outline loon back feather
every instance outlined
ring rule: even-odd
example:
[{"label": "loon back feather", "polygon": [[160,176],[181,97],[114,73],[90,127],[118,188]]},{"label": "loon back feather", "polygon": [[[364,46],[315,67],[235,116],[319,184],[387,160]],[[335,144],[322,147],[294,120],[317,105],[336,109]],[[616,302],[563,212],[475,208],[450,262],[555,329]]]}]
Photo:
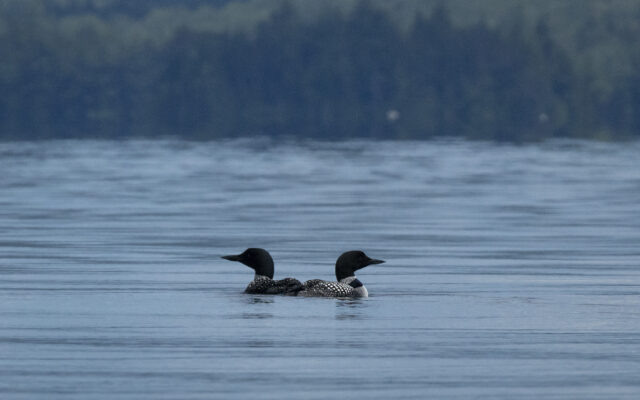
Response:
[{"label": "loon back feather", "polygon": [[252,281],[245,290],[245,293],[250,294],[277,294],[294,295],[301,290],[303,286],[301,282],[293,278],[287,278],[280,280],[274,280],[266,277],[262,277]]},{"label": "loon back feather", "polygon": [[314,280],[305,282],[304,286],[298,295],[308,297],[360,297],[356,291],[355,288],[346,283],[330,281],[325,281],[316,279]]}]

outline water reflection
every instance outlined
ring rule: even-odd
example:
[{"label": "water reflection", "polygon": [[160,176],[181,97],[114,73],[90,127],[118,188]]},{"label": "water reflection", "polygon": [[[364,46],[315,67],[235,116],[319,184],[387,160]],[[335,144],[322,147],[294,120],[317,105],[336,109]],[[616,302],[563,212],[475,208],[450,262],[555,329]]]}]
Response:
[{"label": "water reflection", "polygon": [[273,296],[269,296],[265,295],[266,296],[255,296],[247,297],[246,299],[246,303],[251,304],[269,304],[274,303],[274,299]]},{"label": "water reflection", "polygon": [[363,299],[346,299],[342,300],[336,300],[336,311],[335,320],[360,320],[365,318],[364,314],[364,310],[366,306],[366,301]]},{"label": "water reflection", "polygon": [[360,308],[363,304],[367,304],[365,299],[355,298],[352,299],[342,299],[336,302],[336,305],[339,309],[340,307],[345,308],[356,308],[354,307]]},{"label": "water reflection", "polygon": [[273,318],[273,314],[271,313],[241,313],[242,319],[269,319]]}]

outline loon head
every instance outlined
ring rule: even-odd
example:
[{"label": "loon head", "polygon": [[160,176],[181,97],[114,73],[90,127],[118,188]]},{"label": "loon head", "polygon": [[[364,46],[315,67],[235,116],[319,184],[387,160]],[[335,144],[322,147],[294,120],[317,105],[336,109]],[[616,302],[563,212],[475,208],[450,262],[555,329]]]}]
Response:
[{"label": "loon head", "polygon": [[370,265],[384,263],[383,260],[369,258],[363,251],[349,251],[342,254],[338,259],[336,263],[335,270],[337,280],[340,281],[345,278],[350,277],[355,275],[355,271]]},{"label": "loon head", "polygon": [[259,248],[248,248],[243,253],[236,255],[230,255],[221,257],[227,260],[240,262],[253,269],[257,275],[264,276],[273,279],[274,273],[274,263],[272,258],[266,250]]}]

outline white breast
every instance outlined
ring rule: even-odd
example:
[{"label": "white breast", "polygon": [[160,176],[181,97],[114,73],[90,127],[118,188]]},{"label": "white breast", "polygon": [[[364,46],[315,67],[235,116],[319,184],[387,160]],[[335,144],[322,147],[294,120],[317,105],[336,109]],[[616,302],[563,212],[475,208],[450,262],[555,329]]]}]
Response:
[{"label": "white breast", "polygon": [[368,297],[368,292],[365,286],[364,285],[354,289],[355,294],[356,292],[357,297]]},{"label": "white breast", "polygon": [[[368,297],[368,292],[365,286],[364,285],[353,289],[357,297]],[[349,284],[357,278],[354,276],[350,276],[340,280],[340,283]]]}]

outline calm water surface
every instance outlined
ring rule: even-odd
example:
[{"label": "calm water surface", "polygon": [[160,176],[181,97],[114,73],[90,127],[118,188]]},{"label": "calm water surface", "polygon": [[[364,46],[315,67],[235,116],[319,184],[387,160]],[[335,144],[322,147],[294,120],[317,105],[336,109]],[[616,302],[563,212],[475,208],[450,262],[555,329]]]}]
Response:
[{"label": "calm water surface", "polygon": [[[175,141],[0,143],[0,399],[90,399],[343,398],[395,399],[521,398],[526,399],[639,399],[640,393],[640,143],[614,144],[564,142],[519,146],[461,142],[299,143],[248,141],[189,143]],[[247,267],[218,258],[251,246],[268,248],[276,261],[276,277],[333,279],[333,263],[342,250],[359,249],[388,262],[359,272],[372,297],[354,301],[244,295],[242,291],[253,275]]]}]

